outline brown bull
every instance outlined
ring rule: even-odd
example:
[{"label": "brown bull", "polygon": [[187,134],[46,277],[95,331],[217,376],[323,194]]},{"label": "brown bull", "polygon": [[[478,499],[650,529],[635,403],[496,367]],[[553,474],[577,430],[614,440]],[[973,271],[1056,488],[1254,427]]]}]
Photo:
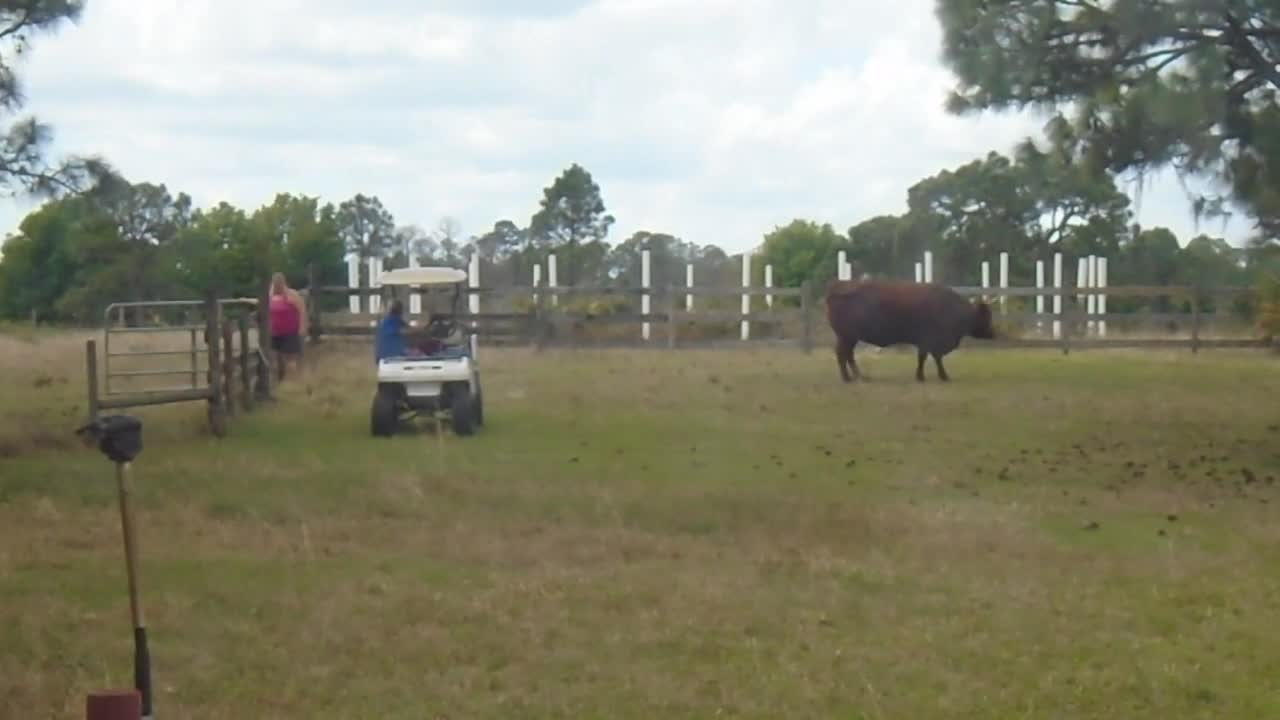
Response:
[{"label": "brown bull", "polygon": [[971,303],[952,289],[939,285],[886,280],[838,281],[829,289],[826,297],[828,321],[836,336],[835,352],[842,379],[847,382],[862,376],[854,360],[854,348],[860,341],[881,347],[901,344],[914,345],[917,349],[917,380],[924,381],[924,360],[930,355],[934,358],[939,379],[948,381],[949,377],[943,365],[943,357],[956,348],[965,335],[987,340],[995,338],[990,307],[985,302]]}]

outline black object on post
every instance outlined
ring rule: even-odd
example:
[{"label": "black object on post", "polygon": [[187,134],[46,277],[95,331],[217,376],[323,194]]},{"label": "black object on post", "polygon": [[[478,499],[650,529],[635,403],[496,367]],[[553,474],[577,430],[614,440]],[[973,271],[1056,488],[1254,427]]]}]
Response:
[{"label": "black object on post", "polygon": [[132,509],[129,502],[129,478],[130,464],[142,450],[142,424],[140,419],[127,415],[109,415],[96,418],[75,431],[88,446],[96,443],[98,449],[116,465],[120,507],[125,549],[127,575],[134,634],[134,665],[135,685],[141,697],[143,720],[152,719],[152,692],[149,650],[138,586],[136,537]]}]

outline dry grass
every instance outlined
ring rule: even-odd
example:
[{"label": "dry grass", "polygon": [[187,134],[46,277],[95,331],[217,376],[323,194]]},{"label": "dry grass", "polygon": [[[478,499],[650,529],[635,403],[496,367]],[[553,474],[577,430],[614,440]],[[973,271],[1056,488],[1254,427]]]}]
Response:
[{"label": "dry grass", "polygon": [[[953,383],[916,385],[909,354],[862,355],[871,384],[842,386],[826,351],[484,353],[488,427],[474,439],[408,437],[382,442],[368,437],[369,353],[331,346],[270,410],[236,420],[224,442],[203,438],[198,406],[147,409],[148,445],[137,466],[143,588],[153,640],[158,713],[168,718],[677,717],[1149,717],[1262,718],[1280,714],[1280,585],[1277,376],[1274,359],[1257,353],[959,352],[949,362]],[[81,391],[78,342],[53,336],[0,354],[7,373],[70,378],[5,398],[3,431],[19,450],[0,464],[0,716],[76,717],[89,690],[129,683],[130,634],[111,470],[97,454],[22,440],[42,432],[61,437],[76,418],[58,414]]]}]

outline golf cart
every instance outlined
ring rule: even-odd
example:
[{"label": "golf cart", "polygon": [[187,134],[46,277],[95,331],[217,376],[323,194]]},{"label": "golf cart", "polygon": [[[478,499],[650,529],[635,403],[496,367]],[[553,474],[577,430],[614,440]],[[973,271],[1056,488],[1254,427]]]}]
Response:
[{"label": "golf cart", "polygon": [[397,269],[384,273],[379,281],[398,295],[397,288],[410,286],[427,290],[422,297],[424,305],[433,298],[430,290],[452,287],[450,310],[444,314],[430,313],[425,329],[404,328],[405,352],[403,356],[381,358],[377,364],[377,388],[371,407],[371,428],[373,436],[390,437],[404,424],[421,414],[446,419],[458,436],[470,436],[483,422],[483,407],[478,364],[474,358],[471,334],[457,321],[463,284],[468,279],[465,272],[451,267],[421,267]]}]

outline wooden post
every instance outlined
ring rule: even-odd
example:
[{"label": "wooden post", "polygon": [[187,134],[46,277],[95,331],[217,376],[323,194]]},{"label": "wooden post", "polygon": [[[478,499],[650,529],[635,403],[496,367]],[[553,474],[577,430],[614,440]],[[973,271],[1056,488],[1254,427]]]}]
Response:
[{"label": "wooden post", "polygon": [[[260,349],[264,341],[268,343],[271,336],[270,319],[270,292],[269,283],[260,284],[257,300],[256,316],[258,325],[258,342]],[[256,380],[258,384],[257,393],[259,399],[268,400],[272,399],[272,389],[274,385],[274,376],[271,366],[272,362],[269,353],[264,351],[259,354],[258,370]]]},{"label": "wooden post", "polygon": [[238,363],[240,376],[242,408],[246,411],[251,411],[253,406],[252,377],[250,359],[250,348],[249,317],[246,313],[238,317],[239,345]]},{"label": "wooden post", "polygon": [[[1069,340],[1072,324],[1075,317],[1074,311],[1066,314],[1062,322],[1060,337],[1062,355],[1068,355],[1070,351],[1070,345]],[[1060,301],[1062,298],[1061,293],[1065,290],[1060,285],[1056,290],[1060,293],[1058,297]]]},{"label": "wooden post", "polygon": [[668,285],[667,290],[667,341],[668,349],[674,349],[676,346],[677,327],[676,322],[676,295],[672,286]]},{"label": "wooden post", "polygon": [[540,293],[535,296],[533,329],[534,347],[535,351],[540,352],[545,348],[547,331],[546,333],[547,321],[545,315],[545,299],[543,294]]},{"label": "wooden post", "polygon": [[226,424],[223,387],[221,389],[222,375],[222,363],[219,338],[221,322],[221,307],[214,294],[210,292],[206,296],[204,304],[206,319],[205,337],[208,356],[208,387],[210,395],[208,401],[208,418],[211,432],[217,437],[225,436]]},{"label": "wooden post", "polygon": [[812,307],[813,303],[810,294],[810,282],[807,280],[802,283],[800,296],[803,328],[802,346],[803,350],[806,354],[811,354],[813,350],[814,338],[814,326],[812,312]]},{"label": "wooden post", "polygon": [[[320,299],[322,295],[317,282],[317,272],[314,264],[309,264],[307,270],[307,280],[308,284],[306,297],[308,322],[308,336],[311,343],[316,344],[321,341],[321,324]],[[247,351],[247,344],[243,347]]]},{"label": "wooden post", "polygon": [[191,386],[194,390],[199,387],[199,347],[197,337],[197,330],[193,327],[190,331],[190,346],[191,368]]},{"label": "wooden post", "polygon": [[233,390],[235,384],[234,377],[236,366],[234,348],[234,335],[232,326],[224,318],[220,328],[223,351],[222,380],[221,386],[224,394],[224,406],[228,416],[235,416],[235,394]]},{"label": "wooden post", "polygon": [[86,342],[86,365],[88,396],[88,406],[89,422],[97,419],[99,412],[99,399],[98,376],[96,357],[96,341],[91,339]]},{"label": "wooden post", "polygon": [[1201,318],[1199,296],[1199,286],[1194,286],[1191,292],[1192,326],[1191,331],[1191,349],[1194,354],[1198,353],[1200,342],[1200,332]]}]

